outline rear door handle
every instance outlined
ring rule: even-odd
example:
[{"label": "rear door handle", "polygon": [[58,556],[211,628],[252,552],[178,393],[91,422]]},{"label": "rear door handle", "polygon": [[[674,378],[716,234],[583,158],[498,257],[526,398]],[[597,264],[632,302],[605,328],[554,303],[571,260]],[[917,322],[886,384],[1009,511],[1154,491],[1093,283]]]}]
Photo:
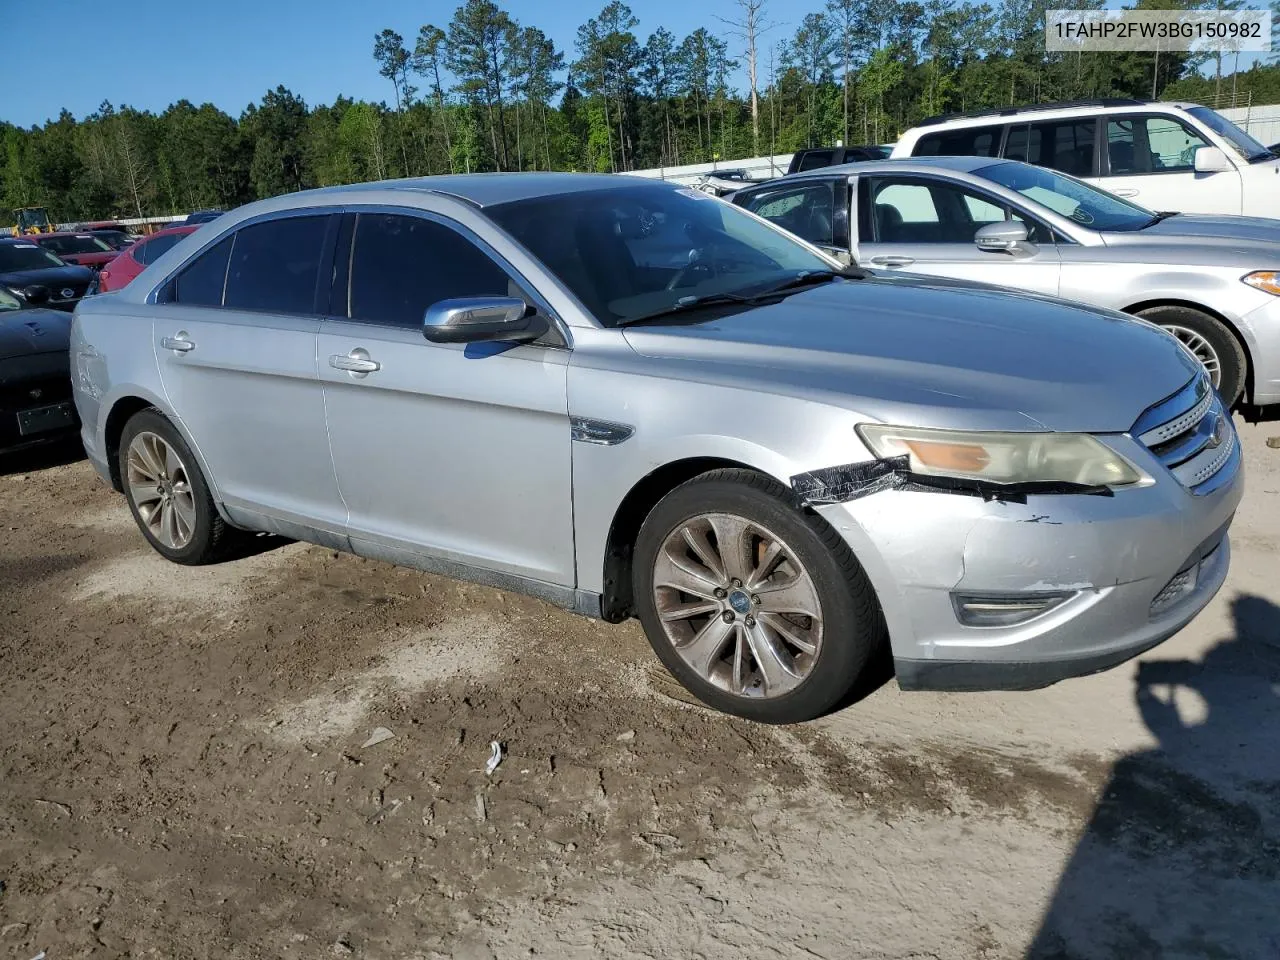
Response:
[{"label": "rear door handle", "polygon": [[1123,197],[1131,197],[1139,195],[1139,190],[1135,188],[1120,188],[1112,191],[1116,196]]},{"label": "rear door handle", "polygon": [[331,355],[329,359],[330,366],[340,370],[344,370],[352,373],[365,374],[380,370],[380,363],[369,358],[368,353],[361,348],[357,348],[347,355]]},{"label": "rear door handle", "polygon": [[909,265],[915,262],[913,258],[895,255],[871,257],[869,261],[871,264],[890,267],[900,267]]},{"label": "rear door handle", "polygon": [[195,348],[194,342],[190,341],[184,331],[173,337],[167,337],[163,338],[161,343],[163,348],[179,353],[189,352]]}]

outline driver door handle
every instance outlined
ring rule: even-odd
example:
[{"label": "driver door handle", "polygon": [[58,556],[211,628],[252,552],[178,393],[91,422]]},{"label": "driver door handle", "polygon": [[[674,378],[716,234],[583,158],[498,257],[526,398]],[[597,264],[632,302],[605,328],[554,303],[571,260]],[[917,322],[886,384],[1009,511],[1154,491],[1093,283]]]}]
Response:
[{"label": "driver door handle", "polygon": [[380,370],[381,366],[379,362],[368,358],[356,355],[331,355],[329,359],[330,366],[340,370],[359,373],[368,373]]},{"label": "driver door handle", "polygon": [[1119,188],[1112,191],[1116,196],[1125,197],[1133,197],[1139,195],[1139,190],[1135,188]]},{"label": "driver door handle", "polygon": [[180,334],[174,337],[164,337],[161,342],[162,348],[179,353],[183,353],[191,351],[195,348],[195,343],[188,339],[185,334]]},{"label": "driver door handle", "polygon": [[907,266],[915,262],[914,258],[897,255],[885,255],[870,258],[868,262],[875,265],[890,267],[898,267]]}]

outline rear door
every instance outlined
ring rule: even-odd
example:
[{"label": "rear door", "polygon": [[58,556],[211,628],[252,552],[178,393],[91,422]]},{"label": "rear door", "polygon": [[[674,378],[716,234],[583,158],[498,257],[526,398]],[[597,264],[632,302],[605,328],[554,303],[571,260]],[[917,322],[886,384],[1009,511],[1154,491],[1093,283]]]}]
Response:
[{"label": "rear door", "polygon": [[318,354],[335,472],[350,515],[349,533],[355,552],[382,558],[432,557],[542,582],[571,587],[575,581],[572,518],[571,434],[567,408],[568,349],[562,339],[522,345],[496,343],[434,344],[423,337],[425,309],[443,299],[477,296],[519,296],[536,303],[536,295],[493,250],[454,221],[416,210],[368,208],[346,218],[337,257],[339,268],[330,313],[320,333]]},{"label": "rear door", "polygon": [[270,217],[244,226],[202,253],[163,289],[152,333],[168,400],[202,455],[226,505],[341,535],[347,520],[333,474],[325,422],[322,387],[316,373],[317,297],[322,289],[327,303],[333,244],[339,219],[335,211]]},{"label": "rear door", "polygon": [[[1242,180],[1238,169],[1214,173],[1197,173],[1193,165],[1196,148],[1212,144],[1189,124],[1171,114],[1111,114],[1106,118],[1102,176],[1095,182],[1101,187],[1154,211],[1238,215],[1242,213]],[[1228,151],[1228,160],[1234,163],[1235,158]]]},{"label": "rear door", "polygon": [[[1061,263],[1050,227],[990,194],[951,181],[922,175],[877,175],[858,177],[855,262],[870,268],[975,280],[1055,296],[1058,291]],[[979,251],[973,238],[980,227],[1008,219],[1026,221],[1034,248],[1030,254]]]}]

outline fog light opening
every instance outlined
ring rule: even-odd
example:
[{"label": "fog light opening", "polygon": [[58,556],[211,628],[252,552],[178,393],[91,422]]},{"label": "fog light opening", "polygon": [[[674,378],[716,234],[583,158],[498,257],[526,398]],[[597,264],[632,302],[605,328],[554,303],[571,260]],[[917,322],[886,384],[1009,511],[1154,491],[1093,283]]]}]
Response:
[{"label": "fog light opening", "polygon": [[1051,593],[1026,593],[995,595],[971,594],[952,594],[953,606],[958,620],[966,626],[983,627],[1004,627],[1022,624],[1055,608],[1073,596],[1074,592],[1055,592]]}]

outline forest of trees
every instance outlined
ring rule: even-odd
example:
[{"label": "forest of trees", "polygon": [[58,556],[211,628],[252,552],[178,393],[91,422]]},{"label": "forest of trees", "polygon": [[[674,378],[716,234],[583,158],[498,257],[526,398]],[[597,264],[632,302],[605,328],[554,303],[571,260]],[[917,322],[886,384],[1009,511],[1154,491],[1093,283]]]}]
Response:
[{"label": "forest of trees", "polygon": [[[538,26],[520,23],[492,0],[466,0],[448,22],[401,33],[389,27],[372,39],[372,63],[386,81],[387,99],[376,104],[340,97],[331,105],[309,105],[282,84],[235,117],[212,105],[179,100],[159,114],[105,103],[83,120],[66,113],[40,127],[22,129],[0,120],[0,210],[42,203],[55,220],[158,215],[223,206],[310,187],[405,176],[491,170],[622,171],[787,152],[819,143],[891,143],[903,130],[929,114],[1098,95],[1206,99],[1233,92],[1257,104],[1280,103],[1280,65],[1259,65],[1236,73],[1231,55],[1205,60],[1175,53],[1047,54],[1044,49],[1044,0],[831,0],[785,29],[776,23],[768,0],[710,0],[712,24],[681,38],[661,27],[641,38],[632,8],[614,0],[579,27],[572,49],[560,50]],[[1239,8],[1243,0],[1137,0],[1142,9]],[[1071,8],[1101,7],[1101,0],[1075,0]]]}]

